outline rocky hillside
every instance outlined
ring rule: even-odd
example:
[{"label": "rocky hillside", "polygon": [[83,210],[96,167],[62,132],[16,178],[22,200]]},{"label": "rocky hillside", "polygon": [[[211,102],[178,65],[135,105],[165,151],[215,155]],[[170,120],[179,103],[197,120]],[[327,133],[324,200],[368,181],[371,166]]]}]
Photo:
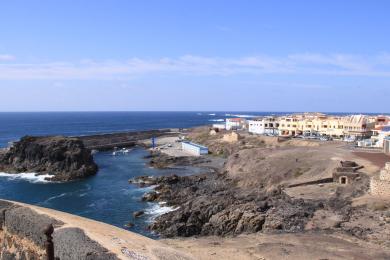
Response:
[{"label": "rocky hillside", "polygon": [[85,148],[83,142],[76,138],[72,138],[59,136],[51,137],[39,137],[25,136],[20,141],[15,143],[6,153],[0,155],[0,171],[11,173],[31,172],[35,172],[39,174],[48,174],[54,176],[49,179],[55,181],[68,181],[85,177],[96,174],[98,168],[93,159],[90,150]]},{"label": "rocky hillside", "polygon": [[293,232],[302,231],[306,223],[313,215],[314,211],[323,206],[315,202],[305,202],[301,200],[294,200],[278,189],[268,192],[258,190],[246,191],[236,187],[235,183],[228,179],[223,175],[215,175],[177,177],[179,176],[163,177],[153,180],[150,184],[157,184],[157,190],[144,195],[144,201],[163,201],[177,209],[157,218],[150,228],[165,237],[187,237],[197,235],[214,235],[219,236],[234,235],[245,233],[280,231]]}]

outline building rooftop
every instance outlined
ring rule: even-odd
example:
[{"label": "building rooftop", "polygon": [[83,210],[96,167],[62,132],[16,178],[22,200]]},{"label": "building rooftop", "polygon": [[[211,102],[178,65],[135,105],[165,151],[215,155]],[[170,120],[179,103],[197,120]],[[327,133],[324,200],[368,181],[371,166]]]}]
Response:
[{"label": "building rooftop", "polygon": [[196,147],[203,149],[209,149],[207,147],[202,145],[187,141],[184,141],[186,142],[182,142]]}]

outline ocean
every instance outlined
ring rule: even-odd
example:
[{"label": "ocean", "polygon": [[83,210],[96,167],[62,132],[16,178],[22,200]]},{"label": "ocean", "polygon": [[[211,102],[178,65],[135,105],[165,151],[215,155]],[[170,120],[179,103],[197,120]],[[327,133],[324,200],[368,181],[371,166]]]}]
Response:
[{"label": "ocean", "polygon": [[[98,173],[94,176],[83,180],[66,183],[49,183],[31,173],[15,175],[0,173],[0,198],[18,201],[50,208],[97,220],[136,232],[156,239],[157,235],[148,231],[147,226],[157,216],[171,209],[167,207],[161,207],[155,203],[141,202],[142,195],[150,188],[140,188],[127,182],[130,178],[143,175],[195,174],[200,170],[196,168],[187,168],[172,170],[166,170],[154,169],[147,166],[148,161],[144,158],[149,152],[142,148],[134,148],[126,155],[114,156],[109,152],[99,152],[93,156],[99,167]],[[208,112],[61,112],[37,113],[0,113],[0,147],[6,147],[9,142],[15,141],[25,135],[63,135],[70,136],[165,128],[185,128],[220,122],[227,117],[241,116],[246,117],[257,115],[265,115],[271,113]],[[139,218],[133,219],[132,212],[142,210],[147,214]],[[130,228],[124,227],[129,221],[135,225]]]}]

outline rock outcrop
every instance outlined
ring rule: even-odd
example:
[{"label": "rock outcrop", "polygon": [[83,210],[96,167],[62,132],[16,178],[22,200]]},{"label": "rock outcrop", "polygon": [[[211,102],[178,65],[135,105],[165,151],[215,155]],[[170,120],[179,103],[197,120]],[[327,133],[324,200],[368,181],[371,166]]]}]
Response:
[{"label": "rock outcrop", "polygon": [[157,184],[156,190],[149,193],[144,196],[149,201],[165,201],[169,205],[176,207],[177,209],[159,217],[151,224],[150,228],[165,237],[174,237],[178,236],[187,237],[197,235],[214,235],[218,236],[235,235],[243,233],[278,231],[292,232],[303,231],[306,223],[312,216],[314,212],[319,206],[315,203],[305,202],[299,199],[292,199],[279,189],[268,192],[258,190],[251,192],[246,192],[236,186],[234,182],[221,175],[186,176],[180,177],[176,176],[156,178],[154,184]]},{"label": "rock outcrop", "polygon": [[51,175],[46,179],[53,181],[67,181],[84,178],[88,176],[96,174],[98,168],[93,159],[90,150],[85,148],[83,142],[77,138],[64,137],[60,136],[44,137],[38,137],[26,136],[11,146],[6,153],[0,155],[0,171],[11,173],[34,172],[38,174],[46,174]]}]

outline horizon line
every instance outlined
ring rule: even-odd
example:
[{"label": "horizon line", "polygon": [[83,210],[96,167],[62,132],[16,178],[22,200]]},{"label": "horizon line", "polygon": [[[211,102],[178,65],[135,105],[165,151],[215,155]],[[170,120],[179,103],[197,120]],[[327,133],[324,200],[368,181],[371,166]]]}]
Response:
[{"label": "horizon line", "polygon": [[144,113],[151,112],[149,113],[156,112],[160,112],[164,113],[175,112],[179,113],[182,112],[187,112],[210,113],[219,113],[223,112],[224,113],[228,112],[239,113],[319,113],[328,114],[337,113],[341,113],[348,114],[346,113],[355,114],[374,114],[381,115],[390,114],[390,112],[373,112],[351,111],[325,111],[327,112],[321,111],[267,111],[245,110],[37,110],[29,111],[17,110],[15,111],[0,111],[0,113],[116,113],[146,112]]}]

